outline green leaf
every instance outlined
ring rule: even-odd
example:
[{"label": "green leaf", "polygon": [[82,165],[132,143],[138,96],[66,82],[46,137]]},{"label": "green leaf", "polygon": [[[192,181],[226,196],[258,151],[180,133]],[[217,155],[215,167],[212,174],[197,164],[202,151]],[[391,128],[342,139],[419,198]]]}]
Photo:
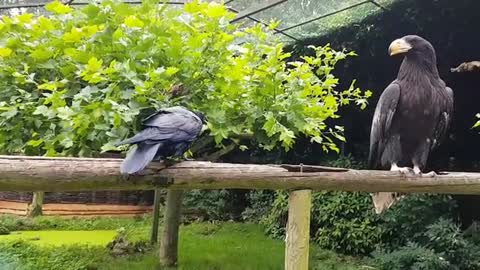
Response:
[{"label": "green leaf", "polygon": [[73,28],[68,32],[63,35],[63,41],[67,43],[77,43],[81,41],[83,37],[83,34],[81,30],[75,27],[71,27]]},{"label": "green leaf", "polygon": [[127,26],[131,28],[142,28],[144,26],[144,22],[136,17],[135,15],[132,15],[125,18],[124,23]]},{"label": "green leaf", "polygon": [[66,106],[58,108],[57,109],[57,116],[61,119],[66,120],[70,120],[74,114],[73,110]]},{"label": "green leaf", "polygon": [[[480,120],[479,120],[474,124],[473,128],[475,128],[480,127]],[[476,117],[479,118],[480,118],[480,113],[476,114]]]},{"label": "green leaf", "polygon": [[50,51],[44,48],[36,48],[31,54],[31,55],[35,60],[42,61],[46,60],[52,57],[53,55],[54,54]]},{"label": "green leaf", "polygon": [[1,118],[4,118],[1,120],[7,120],[12,118],[17,115],[18,111],[16,107],[11,107],[13,108],[10,108],[6,111],[0,114]]},{"label": "green leaf", "polygon": [[3,57],[7,57],[11,55],[12,54],[12,50],[9,48],[0,48],[0,56]]},{"label": "green leaf", "polygon": [[64,4],[57,0],[55,0],[45,5],[45,9],[48,11],[58,14],[66,14],[71,12],[72,10],[73,9],[69,6]]},{"label": "green leaf", "polygon": [[37,86],[37,88],[43,90],[56,91],[58,88],[63,87],[63,83],[56,81],[51,81],[44,83]]},{"label": "green leaf", "polygon": [[48,107],[44,105],[39,105],[41,106],[36,107],[35,112],[34,110],[33,115],[41,115],[47,117],[49,119],[55,117],[56,113],[52,110],[48,108]]},{"label": "green leaf", "polygon": [[86,67],[88,71],[92,72],[96,72],[102,69],[103,60],[100,60],[95,57],[91,57],[88,62],[87,67]]},{"label": "green leaf", "polygon": [[212,18],[217,18],[225,16],[227,13],[227,11],[223,5],[218,4],[214,2],[210,2],[206,12],[207,16],[211,17]]},{"label": "green leaf", "polygon": [[22,25],[30,23],[32,18],[34,15],[30,13],[25,13],[18,15],[15,17]]},{"label": "green leaf", "polygon": [[165,73],[169,76],[171,76],[177,73],[180,70],[176,67],[167,67],[167,70],[166,68]]},{"label": "green leaf", "polygon": [[40,146],[44,141],[43,139],[39,139],[37,140],[31,140],[27,142],[27,145],[31,146],[36,147]]}]

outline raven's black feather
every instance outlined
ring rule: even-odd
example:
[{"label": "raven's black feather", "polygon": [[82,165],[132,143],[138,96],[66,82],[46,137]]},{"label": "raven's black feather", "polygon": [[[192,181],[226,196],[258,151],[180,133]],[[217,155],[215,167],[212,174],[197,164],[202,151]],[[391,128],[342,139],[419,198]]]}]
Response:
[{"label": "raven's black feather", "polygon": [[121,169],[122,173],[134,173],[143,169],[150,162],[155,159],[171,156],[181,156],[190,146],[200,133],[204,122],[194,113],[182,107],[172,107],[170,108],[162,109],[143,120],[144,129],[132,137],[117,143],[117,145],[128,144],[137,144],[136,149],[128,154],[122,165]]}]

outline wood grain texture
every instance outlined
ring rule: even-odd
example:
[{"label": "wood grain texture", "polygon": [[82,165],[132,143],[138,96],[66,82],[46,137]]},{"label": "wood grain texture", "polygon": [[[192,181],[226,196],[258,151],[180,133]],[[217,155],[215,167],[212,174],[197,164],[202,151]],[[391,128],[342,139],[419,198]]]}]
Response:
[{"label": "wood grain texture", "polygon": [[299,190],[290,192],[289,199],[289,204],[288,221],[286,231],[285,260],[285,270],[309,270],[309,251],[310,229],[310,215],[312,194],[310,190]]},{"label": "wood grain texture", "polygon": [[168,192],[167,197],[166,205],[169,206],[165,208],[163,230],[162,236],[160,241],[159,254],[160,265],[170,267],[176,265],[178,260],[178,248],[179,228],[181,216],[182,202],[183,194],[184,194],[183,190],[172,190]]},{"label": "wood grain texture", "polygon": [[45,194],[43,191],[37,191],[33,193],[33,194],[31,203],[28,205],[27,210],[27,216],[30,217],[34,217],[41,216],[43,213],[43,206]]},{"label": "wood grain texture", "polygon": [[164,187],[172,189],[219,189],[223,188],[240,189],[294,189],[331,190],[376,192],[384,191],[412,193],[419,192],[459,194],[480,194],[480,173],[451,172],[433,177],[421,177],[413,175],[403,175],[399,172],[362,170],[329,170],[322,167],[310,166],[308,172],[289,171],[288,166],[220,163],[216,163],[197,161],[185,161],[167,168],[163,163],[155,162],[136,175],[124,176],[119,173],[120,159],[62,158],[31,157],[17,156],[0,156],[0,191],[35,191],[39,190],[52,191],[113,190],[138,190],[153,189],[157,187]]}]

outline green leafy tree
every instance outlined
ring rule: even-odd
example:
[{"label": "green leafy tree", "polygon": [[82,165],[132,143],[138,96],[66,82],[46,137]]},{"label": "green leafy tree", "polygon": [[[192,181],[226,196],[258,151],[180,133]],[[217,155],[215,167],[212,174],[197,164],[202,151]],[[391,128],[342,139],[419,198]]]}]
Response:
[{"label": "green leafy tree", "polygon": [[[0,152],[7,153],[90,156],[101,151],[114,150],[113,143],[131,134],[138,126],[142,116],[151,108],[157,109],[165,106],[182,105],[205,112],[208,118],[209,133],[218,145],[232,143],[231,138],[245,134],[253,138],[256,144],[266,149],[272,149],[280,145],[287,150],[291,148],[299,135],[309,136],[313,142],[321,143],[325,150],[338,150],[333,140],[344,140],[342,127],[327,127],[326,120],[338,118],[338,108],[353,102],[364,108],[371,93],[363,92],[352,84],[347,90],[336,90],[339,80],[332,73],[336,63],[355,53],[334,50],[327,45],[323,47],[311,47],[316,56],[303,57],[301,62],[287,62],[290,54],[282,50],[283,46],[271,30],[278,24],[272,23],[268,28],[257,25],[247,28],[229,22],[235,15],[218,3],[186,3],[182,9],[171,8],[156,1],[144,0],[141,5],[134,6],[118,1],[104,0],[76,9],[54,1],[46,6],[49,15],[37,16],[27,13],[10,17],[4,16],[0,21]],[[172,98],[172,91],[182,85],[182,95]]]}]

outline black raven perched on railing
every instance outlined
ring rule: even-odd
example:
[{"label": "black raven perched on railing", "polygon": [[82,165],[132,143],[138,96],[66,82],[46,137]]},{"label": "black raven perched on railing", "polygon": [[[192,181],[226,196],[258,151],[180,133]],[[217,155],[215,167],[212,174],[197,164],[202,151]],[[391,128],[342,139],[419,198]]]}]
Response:
[{"label": "black raven perched on railing", "polygon": [[161,159],[168,157],[181,157],[188,150],[192,143],[199,135],[205,122],[205,118],[202,112],[193,112],[183,107],[177,106],[159,110],[142,121],[143,129],[138,133],[132,137],[118,143],[115,145],[132,144],[136,144],[135,148],[129,151],[120,168],[122,174],[131,174],[139,171],[146,167],[152,160]]}]

